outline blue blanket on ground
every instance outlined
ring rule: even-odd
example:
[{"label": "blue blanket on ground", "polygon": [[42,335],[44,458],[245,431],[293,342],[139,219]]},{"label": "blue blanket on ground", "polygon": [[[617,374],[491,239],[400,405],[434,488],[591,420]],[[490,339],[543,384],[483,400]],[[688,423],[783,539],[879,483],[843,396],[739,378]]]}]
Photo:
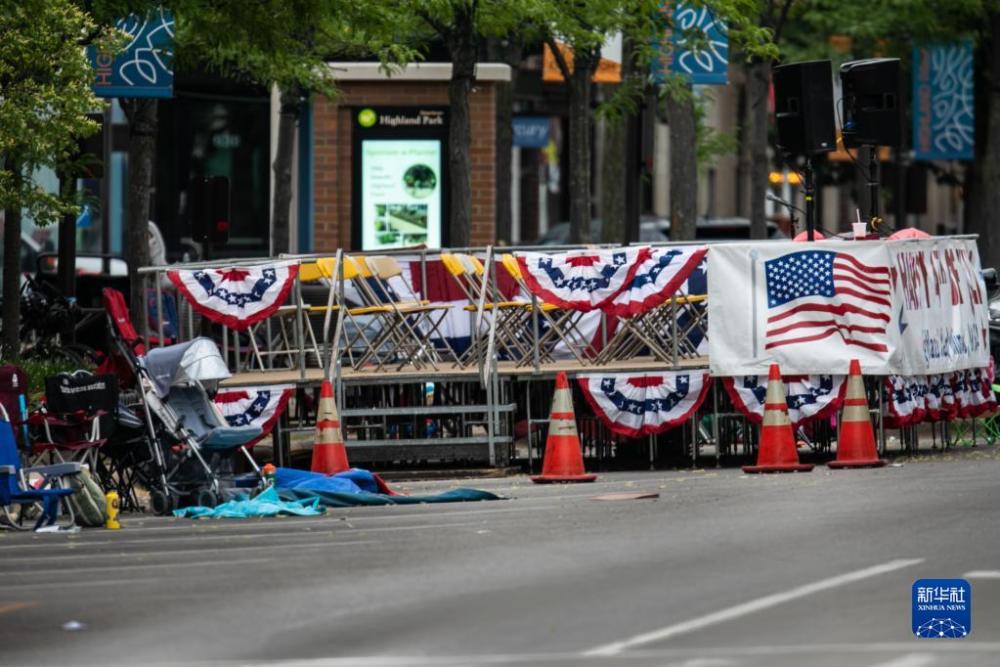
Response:
[{"label": "blue blanket on ground", "polygon": [[192,518],[245,518],[283,515],[312,516],[324,513],[326,507],[337,507],[459,502],[497,500],[502,498],[490,492],[468,488],[459,488],[433,495],[412,496],[392,494],[386,485],[370,471],[353,469],[332,476],[289,468],[276,468],[274,485],[252,499],[245,496],[213,507],[187,507],[174,511],[174,516]]},{"label": "blue blanket on ground", "polygon": [[298,499],[284,500],[280,498],[276,488],[270,487],[252,499],[245,496],[221,504],[213,508],[194,506],[178,509],[173,512],[174,516],[182,518],[236,518],[269,517],[281,515],[308,516],[316,516],[325,513],[325,507],[320,507],[320,499]]},{"label": "blue blanket on ground", "polygon": [[307,471],[285,468],[276,468],[275,485],[281,498],[290,501],[318,501],[321,505],[339,507],[366,505],[393,505],[498,500],[499,496],[485,491],[467,488],[454,489],[440,494],[421,496],[392,495],[382,492],[375,475],[366,470],[354,469],[330,476]]}]

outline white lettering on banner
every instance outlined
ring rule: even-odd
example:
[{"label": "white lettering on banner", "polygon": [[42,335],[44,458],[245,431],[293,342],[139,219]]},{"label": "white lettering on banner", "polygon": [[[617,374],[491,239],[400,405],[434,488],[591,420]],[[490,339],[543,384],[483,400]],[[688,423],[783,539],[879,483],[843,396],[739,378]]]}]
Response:
[{"label": "white lettering on banner", "polygon": [[820,241],[809,244],[789,242],[715,244],[710,247],[708,258],[708,332],[710,369],[713,375],[764,375],[771,363],[779,363],[785,374],[843,374],[849,359],[857,358],[866,374],[926,375],[987,366],[988,362],[988,317],[975,240],[949,238],[898,241]]}]

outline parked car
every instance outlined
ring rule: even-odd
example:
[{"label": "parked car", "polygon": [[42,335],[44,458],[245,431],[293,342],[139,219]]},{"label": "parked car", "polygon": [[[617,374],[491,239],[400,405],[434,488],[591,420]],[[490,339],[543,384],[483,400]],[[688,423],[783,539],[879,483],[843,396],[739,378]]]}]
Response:
[{"label": "parked car", "polygon": [[[695,238],[707,240],[741,240],[750,238],[750,222],[748,218],[728,218],[698,219]],[[660,243],[670,241],[670,223],[668,219],[650,215],[645,215],[640,218],[639,242],[644,243]],[[552,226],[531,245],[569,245],[569,222],[561,222]],[[595,242],[600,239],[603,222],[595,217],[591,222],[591,240]],[[780,228],[774,222],[768,221],[767,226],[769,239],[786,238]]]}]

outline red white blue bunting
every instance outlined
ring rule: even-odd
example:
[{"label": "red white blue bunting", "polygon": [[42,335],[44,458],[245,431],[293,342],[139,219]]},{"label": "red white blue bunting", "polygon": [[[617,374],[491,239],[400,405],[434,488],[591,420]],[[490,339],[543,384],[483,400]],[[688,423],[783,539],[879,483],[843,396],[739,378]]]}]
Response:
[{"label": "red white blue bunting", "polygon": [[[810,376],[793,376],[784,378],[787,405],[790,421],[796,426],[807,421],[828,416],[839,408],[843,401],[846,375],[812,375]],[[758,423],[762,422],[767,386],[767,376],[722,377],[723,385],[735,408],[751,422]]]},{"label": "red white blue bunting", "polygon": [[642,314],[664,303],[680,290],[693,271],[698,268],[707,252],[707,248],[694,246],[652,247],[649,257],[640,264],[631,282],[602,309],[609,314],[624,317],[630,317]]},{"label": "red white blue bunting", "polygon": [[699,371],[689,372],[671,372],[650,374],[600,374],[581,376],[578,381],[588,402],[598,417],[615,433],[629,437],[635,437],[663,432],[684,422],[701,406],[707,394],[710,384],[708,373]]},{"label": "red white blue bunting", "polygon": [[940,375],[904,377],[900,376],[888,376],[885,381],[886,393],[886,405],[889,427],[901,427],[925,421],[949,421],[956,418],[977,417],[997,410],[997,402],[991,388],[989,368],[982,368]]},{"label": "red white blue bunting", "polygon": [[650,247],[627,247],[615,249],[578,250],[554,254],[529,252],[517,253],[516,257],[526,286],[541,300],[565,309],[587,311],[599,309],[606,305],[629,285],[640,267],[650,256]]},{"label": "red white blue bunting", "polygon": [[293,286],[299,267],[296,262],[279,262],[268,266],[212,268],[192,270],[172,270],[167,272],[167,276],[198,313],[212,321],[236,330],[244,330],[275,313],[283,304]]},{"label": "red white blue bunting", "polygon": [[294,385],[271,385],[231,390],[221,391],[216,394],[214,401],[228,424],[233,427],[257,426],[262,429],[262,434],[246,446],[251,447],[269,434],[284,411],[295,390]]}]

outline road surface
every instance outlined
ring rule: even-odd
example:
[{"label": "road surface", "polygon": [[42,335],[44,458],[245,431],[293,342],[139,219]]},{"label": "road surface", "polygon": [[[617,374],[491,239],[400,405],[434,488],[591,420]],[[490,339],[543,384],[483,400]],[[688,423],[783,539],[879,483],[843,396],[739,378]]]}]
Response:
[{"label": "road surface", "polygon": [[[509,500],[470,504],[337,509],[320,518],[200,522],[138,516],[125,517],[123,531],[90,530],[75,536],[0,533],[0,662],[4,665],[86,664],[339,665],[640,665],[707,667],[786,665],[913,667],[1000,664],[1000,452],[982,447],[881,469],[747,477],[735,469],[605,474],[592,485],[534,486],[523,477],[465,482],[503,494]],[[918,640],[910,631],[911,586],[916,578],[969,577],[973,588],[973,632],[964,640]],[[657,500],[594,501],[595,494],[657,492]],[[445,490],[453,481],[404,484],[410,492]]]}]

